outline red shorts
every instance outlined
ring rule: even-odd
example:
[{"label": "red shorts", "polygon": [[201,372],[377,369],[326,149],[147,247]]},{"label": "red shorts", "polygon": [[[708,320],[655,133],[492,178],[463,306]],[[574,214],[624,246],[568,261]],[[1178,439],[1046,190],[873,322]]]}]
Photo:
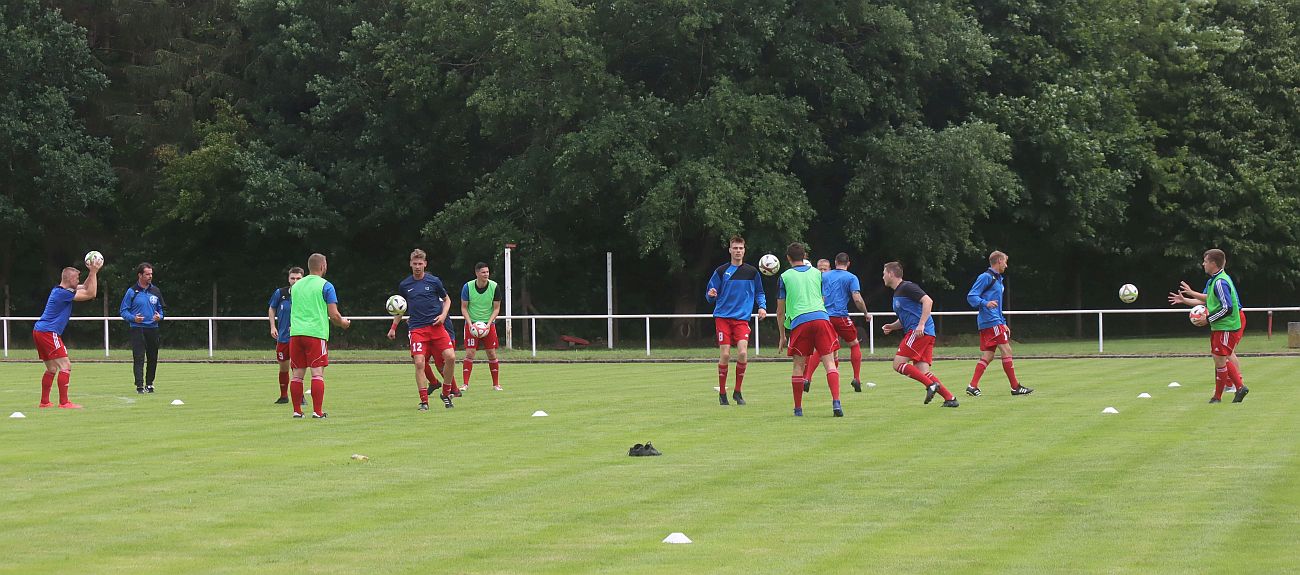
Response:
[{"label": "red shorts", "polygon": [[441,356],[443,351],[454,348],[454,344],[444,323],[419,327],[410,331],[409,336],[411,355],[429,355],[434,352]]},{"label": "red shorts", "polygon": [[291,336],[289,344],[289,356],[292,368],[301,369],[328,366],[328,344],[326,340],[309,336]]},{"label": "red shorts", "polygon": [[281,362],[290,360],[290,343],[283,343],[277,342],[276,347],[276,355],[277,361]]},{"label": "red shorts", "polygon": [[33,331],[33,338],[38,354],[39,359],[46,361],[55,359],[68,357],[67,349],[60,335],[52,332]]},{"label": "red shorts", "polygon": [[1009,337],[1010,329],[1005,324],[998,325],[980,330],[980,351],[991,351],[996,349],[998,345],[1010,343]]},{"label": "red shorts", "polygon": [[470,323],[466,322],[464,333],[465,349],[497,349],[499,346],[499,342],[495,324],[489,324],[489,330],[488,334],[480,338],[475,338],[470,332]]},{"label": "red shorts", "polygon": [[845,341],[854,341],[858,339],[857,329],[851,317],[847,316],[841,317],[833,317],[830,318],[830,322],[837,336]]},{"label": "red shorts", "polygon": [[840,348],[835,330],[829,321],[823,320],[812,320],[796,326],[790,335],[790,340],[787,354],[792,357],[797,355],[805,357],[827,355],[833,353]]},{"label": "red shorts", "polygon": [[740,320],[715,317],[715,329],[717,342],[719,346],[737,344],[742,341],[748,341],[750,337],[750,327],[747,320]]},{"label": "red shorts", "polygon": [[1211,342],[1211,354],[1219,356],[1230,356],[1235,350],[1235,348],[1241,340],[1243,335],[1244,327],[1235,331],[1212,331],[1210,336]]},{"label": "red shorts", "polygon": [[905,357],[915,362],[921,362],[929,364],[933,364],[933,349],[935,341],[935,336],[926,335],[923,331],[919,332],[913,330],[905,333],[897,351],[896,355]]}]

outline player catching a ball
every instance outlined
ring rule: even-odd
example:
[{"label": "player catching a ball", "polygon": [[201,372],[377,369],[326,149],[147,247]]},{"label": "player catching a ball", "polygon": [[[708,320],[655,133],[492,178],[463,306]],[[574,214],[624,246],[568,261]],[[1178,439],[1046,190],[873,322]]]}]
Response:
[{"label": "player catching a ball", "polygon": [[758,269],[744,262],[746,247],[744,238],[734,234],[729,241],[730,261],[716,268],[710,277],[706,290],[706,300],[714,305],[714,315],[716,342],[719,348],[718,378],[719,405],[728,405],[726,382],[732,346],[737,348],[736,376],[732,397],[739,406],[745,404],[741,390],[748,359],[747,351],[750,334],[749,318],[755,306],[760,320],[767,316],[765,292]]},{"label": "player catching a ball", "polygon": [[60,401],[57,407],[67,409],[78,409],[83,406],[70,401],[68,395],[71,367],[71,363],[62,336],[71,315],[72,302],[88,301],[94,299],[97,293],[97,274],[103,263],[102,255],[93,251],[86,255],[88,274],[85,284],[80,284],[80,271],[73,267],[67,267],[62,270],[60,283],[52,288],[42,315],[34,325],[33,338],[38,355],[46,367],[42,380],[42,391],[39,408],[54,407],[49,398],[52,388],[57,379]]},{"label": "player catching a ball", "polygon": [[[486,352],[494,390],[501,391],[497,350],[499,343],[495,322],[499,314],[502,301],[502,295],[497,283],[490,279],[490,267],[486,262],[475,263],[475,280],[465,283],[460,293],[462,318],[464,318],[464,331],[466,355],[463,361],[462,374],[462,390],[468,387],[476,351],[482,347]],[[475,325],[481,322],[487,327],[486,333],[475,334]]]},{"label": "player catching a ball", "polygon": [[1226,272],[1226,253],[1218,249],[1209,249],[1203,255],[1202,268],[1210,277],[1206,284],[1204,293],[1196,292],[1183,280],[1177,292],[1169,292],[1168,299],[1171,305],[1205,305],[1208,316],[1203,319],[1197,318],[1192,322],[1203,327],[1208,325],[1211,329],[1211,353],[1215,368],[1215,392],[1209,403],[1221,403],[1224,387],[1235,386],[1233,403],[1241,403],[1250,391],[1243,383],[1240,369],[1235,360],[1235,348],[1243,336],[1245,321],[1238,293],[1232,280]]}]

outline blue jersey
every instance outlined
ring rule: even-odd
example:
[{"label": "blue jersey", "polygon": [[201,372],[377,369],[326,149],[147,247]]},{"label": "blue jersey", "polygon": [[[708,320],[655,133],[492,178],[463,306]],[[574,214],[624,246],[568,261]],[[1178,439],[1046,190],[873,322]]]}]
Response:
[{"label": "blue jersey", "polygon": [[[159,323],[165,316],[165,302],[156,284],[151,284],[148,288],[143,288],[137,283],[128,288],[124,294],[120,307],[120,315],[132,327],[137,327],[155,329],[159,327]],[[142,316],[143,321],[139,322],[134,321],[136,315]],[[153,320],[155,313],[159,315],[158,321]]]},{"label": "blue jersey", "polygon": [[448,295],[441,280],[435,276],[426,273],[421,280],[416,280],[413,275],[406,278],[399,285],[398,292],[408,301],[408,328],[413,329],[431,325],[443,311],[443,301]]},{"label": "blue jersey", "polygon": [[[968,304],[978,311],[977,325],[980,330],[1006,324],[1003,311],[1004,277],[990,268],[978,277],[967,295]],[[991,301],[997,302],[997,307],[990,308],[986,305]]]},{"label": "blue jersey", "polygon": [[[892,300],[893,310],[901,322],[905,332],[915,330],[918,326],[923,309],[922,300],[927,294],[916,284],[910,281],[903,281],[896,288]],[[927,319],[923,333],[932,336],[936,334],[934,326],[933,315]]]},{"label": "blue jersey", "polygon": [[55,333],[61,335],[65,329],[72,312],[71,307],[76,294],[76,289],[63,288],[60,284],[52,289],[41,317],[34,325],[34,331]]},{"label": "blue jersey", "polygon": [[852,300],[853,294],[860,292],[860,283],[857,276],[845,270],[836,269],[823,273],[822,278],[822,292],[827,313],[832,317],[849,317],[849,304]]},{"label": "blue jersey", "polygon": [[284,288],[278,288],[272,295],[268,305],[269,308],[275,311],[276,323],[278,334],[277,343],[289,343],[290,337],[291,300],[289,296],[289,291]]},{"label": "blue jersey", "polygon": [[[757,268],[748,264],[735,266],[728,263],[716,268],[710,278],[705,290],[706,300],[714,304],[714,317],[741,320],[748,320],[755,309],[767,309],[765,293]],[[713,297],[708,296],[709,289],[717,289],[717,295]]]}]

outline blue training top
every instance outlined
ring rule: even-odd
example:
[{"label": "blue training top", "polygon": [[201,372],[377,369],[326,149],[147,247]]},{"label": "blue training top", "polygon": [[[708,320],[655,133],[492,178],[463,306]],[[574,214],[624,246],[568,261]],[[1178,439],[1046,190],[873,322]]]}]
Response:
[{"label": "blue training top", "polygon": [[426,273],[422,279],[416,280],[412,274],[400,282],[398,292],[408,301],[408,328],[413,329],[431,325],[443,311],[443,300],[449,296],[442,282],[436,276]]},{"label": "blue training top", "polygon": [[[727,319],[748,320],[755,309],[755,305],[760,309],[766,309],[767,305],[762,281],[757,268],[749,264],[737,266],[727,263],[716,268],[710,278],[705,290],[706,300],[714,304],[714,317]],[[709,289],[717,289],[717,297],[707,296]]]},{"label": "blue training top", "polygon": [[834,269],[822,274],[822,289],[825,307],[830,317],[849,317],[849,304],[852,300],[852,294],[860,292],[860,283],[858,277],[846,270]]},{"label": "blue training top", "polygon": [[[119,309],[121,317],[129,323],[131,327],[137,327],[154,329],[158,328],[161,319],[165,318],[165,302],[156,284],[152,284],[147,288],[143,288],[137,283],[128,288],[125,292]],[[140,315],[144,320],[138,323],[134,319],[136,315]],[[158,321],[153,320],[155,312],[160,316]]]},{"label": "blue training top", "polygon": [[277,343],[289,343],[291,335],[290,333],[291,323],[291,301],[288,290],[278,287],[272,295],[268,304],[268,307],[275,310],[278,335]]},{"label": "blue training top", "polygon": [[[915,283],[905,280],[898,285],[892,299],[892,306],[895,313],[902,324],[905,332],[915,330],[918,326],[923,308],[921,301],[927,294]],[[934,325],[933,315],[927,319],[923,333],[932,336],[936,334]]]},{"label": "blue training top", "polygon": [[55,285],[52,289],[41,317],[35,324],[33,330],[35,331],[55,333],[61,335],[65,329],[71,315],[72,310],[71,306],[76,294],[76,290],[62,287],[61,285]]},{"label": "blue training top", "polygon": [[[1003,312],[1004,276],[996,272],[990,268],[978,276],[967,295],[967,303],[978,311],[977,325],[980,330],[1006,324]],[[986,304],[991,301],[996,301],[998,306],[990,309]]]}]

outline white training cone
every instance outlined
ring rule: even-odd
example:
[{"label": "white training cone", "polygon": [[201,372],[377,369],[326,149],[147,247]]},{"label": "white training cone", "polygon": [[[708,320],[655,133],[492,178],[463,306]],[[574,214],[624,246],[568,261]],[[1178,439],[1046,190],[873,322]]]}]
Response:
[{"label": "white training cone", "polygon": [[13,418],[26,418],[26,416],[21,412],[14,412],[8,417]]},{"label": "white training cone", "polygon": [[544,417],[548,416],[547,412],[540,410],[536,410],[532,415],[532,417]]},{"label": "white training cone", "polygon": [[678,532],[674,532],[669,535],[662,541],[663,543],[678,544],[687,544],[692,543],[692,540],[682,533]]},{"label": "white training cone", "polygon": [[361,454],[351,454],[351,459],[364,462],[369,460],[369,457]]},{"label": "white training cone", "polygon": [[1167,386],[1172,388],[1181,387],[1181,386],[1178,381],[1173,381]]},{"label": "white training cone", "polygon": [[1136,397],[1141,398],[1151,398],[1152,396],[1148,393],[1144,393],[1146,392],[1140,394]]},{"label": "white training cone", "polygon": [[713,389],[720,392],[720,387],[716,386],[714,386]]},{"label": "white training cone", "polygon": [[176,399],[171,402],[171,405],[184,405],[183,401],[179,399]]},{"label": "white training cone", "polygon": [[876,383],[872,382],[869,381],[864,384],[868,387],[876,387]]},{"label": "white training cone", "polygon": [[1101,412],[1104,414],[1117,414],[1120,412],[1113,407],[1107,407]]}]

